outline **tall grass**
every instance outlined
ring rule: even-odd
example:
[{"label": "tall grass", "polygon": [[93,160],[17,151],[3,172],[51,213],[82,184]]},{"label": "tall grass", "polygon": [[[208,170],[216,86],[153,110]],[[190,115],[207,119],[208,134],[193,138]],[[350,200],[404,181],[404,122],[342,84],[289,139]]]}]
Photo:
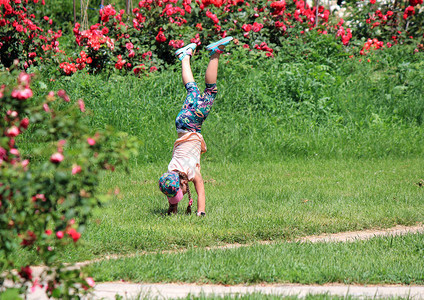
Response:
[{"label": "tall grass", "polygon": [[[401,157],[422,155],[424,151],[422,129],[424,110],[424,65],[423,54],[410,55],[398,48],[378,52],[369,57],[371,61],[330,57],[325,60],[309,59],[300,56],[296,59],[282,55],[274,59],[258,59],[247,51],[233,50],[231,55],[224,55],[221,60],[218,83],[219,93],[210,115],[204,124],[202,132],[209,148],[206,158],[211,160],[258,159],[278,159],[282,157],[306,157],[317,156],[331,158],[363,157],[372,158],[392,156]],[[77,74],[70,78],[62,77],[51,83],[46,75],[43,79],[50,89],[65,88],[73,99],[83,98],[92,113],[90,124],[93,128],[103,127],[108,124],[139,137],[143,144],[140,149],[139,162],[155,162],[169,159],[175,137],[174,120],[185,98],[185,91],[181,82],[179,63],[165,71],[142,78],[124,77],[115,74],[99,76]],[[203,79],[208,59],[206,54],[202,53],[192,61],[193,72],[200,88],[204,88]]]}]

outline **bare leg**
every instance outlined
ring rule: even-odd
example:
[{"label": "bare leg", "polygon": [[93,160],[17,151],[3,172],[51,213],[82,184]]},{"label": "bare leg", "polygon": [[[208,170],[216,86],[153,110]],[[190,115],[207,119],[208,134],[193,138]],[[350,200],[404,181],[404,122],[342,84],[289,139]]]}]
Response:
[{"label": "bare leg", "polygon": [[190,82],[194,82],[195,81],[193,76],[190,64],[190,57],[191,56],[187,55],[183,58],[182,63],[182,80],[184,85],[185,85]]},{"label": "bare leg", "polygon": [[[210,58],[210,59],[205,75],[205,83],[208,84],[214,84],[217,82],[218,66],[220,53],[214,53]],[[224,46],[220,46],[221,51],[223,48],[224,50]]]}]

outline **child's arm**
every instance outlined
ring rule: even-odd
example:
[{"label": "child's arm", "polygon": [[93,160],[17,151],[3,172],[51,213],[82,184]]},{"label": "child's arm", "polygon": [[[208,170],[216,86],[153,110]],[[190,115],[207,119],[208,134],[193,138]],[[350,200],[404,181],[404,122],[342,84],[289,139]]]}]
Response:
[{"label": "child's arm", "polygon": [[199,173],[201,172],[196,172],[195,176],[193,180],[194,185],[198,196],[197,205],[197,211],[200,212],[205,212],[205,192],[203,179],[201,174]]}]

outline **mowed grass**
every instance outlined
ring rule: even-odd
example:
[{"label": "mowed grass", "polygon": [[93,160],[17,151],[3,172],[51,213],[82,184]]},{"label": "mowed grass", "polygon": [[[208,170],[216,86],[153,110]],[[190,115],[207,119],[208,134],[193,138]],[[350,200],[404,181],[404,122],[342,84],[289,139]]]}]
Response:
[{"label": "mowed grass", "polygon": [[423,176],[424,160],[418,159],[343,160],[305,159],[269,162],[214,163],[205,161],[202,166],[205,183],[207,215],[203,218],[183,214],[187,204],[187,197],[181,202],[177,216],[165,216],[168,205],[166,198],[158,189],[158,179],[168,165],[133,166],[130,174],[120,172],[110,173],[101,180],[102,191],[120,189],[121,193],[95,212],[77,247],[71,246],[62,253],[64,261],[80,261],[110,254],[126,254],[144,251],[166,250],[268,240],[284,241],[308,235],[375,228],[386,228],[398,224],[411,225],[424,220],[424,189],[417,184]]},{"label": "mowed grass", "polygon": [[405,236],[377,238],[366,241],[360,241],[345,243],[283,243],[272,245],[257,245],[233,249],[217,250],[191,249],[184,253],[152,254],[123,259],[103,261],[85,268],[97,281],[107,281],[120,280],[140,282],[179,282],[228,284],[259,283],[292,283],[313,284],[336,283],[353,283],[366,284],[381,283],[424,284],[424,234],[411,234]]}]

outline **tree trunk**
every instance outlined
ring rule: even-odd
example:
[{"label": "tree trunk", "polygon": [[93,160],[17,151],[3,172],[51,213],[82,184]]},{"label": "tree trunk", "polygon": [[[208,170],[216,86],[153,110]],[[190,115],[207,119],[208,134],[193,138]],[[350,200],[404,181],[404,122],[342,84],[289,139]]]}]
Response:
[{"label": "tree trunk", "polygon": [[318,25],[318,12],[319,4],[319,0],[316,0],[316,12],[315,27],[319,26]]},{"label": "tree trunk", "polygon": [[74,26],[76,23],[76,0],[73,0],[73,8],[74,22]]}]

